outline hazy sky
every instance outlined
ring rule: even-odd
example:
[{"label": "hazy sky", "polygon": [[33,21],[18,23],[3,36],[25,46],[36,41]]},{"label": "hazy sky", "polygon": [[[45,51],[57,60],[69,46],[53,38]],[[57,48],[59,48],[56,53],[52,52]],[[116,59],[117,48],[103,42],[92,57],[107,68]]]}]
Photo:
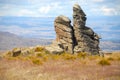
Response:
[{"label": "hazy sky", "polygon": [[[70,18],[72,18],[72,8],[75,3],[78,3],[82,8],[86,14],[87,16],[87,23],[86,25],[92,28],[96,32],[100,35],[101,35],[103,39],[119,39],[120,41],[120,0],[0,0],[0,16],[4,16],[2,17],[0,17],[0,31],[4,31],[9,32],[22,36],[42,37],[44,38],[45,36],[50,37],[52,36],[55,37],[54,26],[54,18],[50,19],[50,20],[46,18],[43,19],[39,17],[56,17],[61,14],[66,16]],[[13,16],[16,18],[9,17],[7,16]],[[32,17],[32,18],[27,18],[27,19],[24,17]],[[38,19],[33,18],[33,17],[35,17]]]},{"label": "hazy sky", "polygon": [[120,15],[120,0],[0,0],[0,16],[21,16],[38,17],[51,17],[56,16],[62,14],[67,16],[71,16],[72,12],[72,7],[74,3],[79,3],[84,10],[87,15],[90,16],[104,16],[102,15],[109,16],[116,16]]}]

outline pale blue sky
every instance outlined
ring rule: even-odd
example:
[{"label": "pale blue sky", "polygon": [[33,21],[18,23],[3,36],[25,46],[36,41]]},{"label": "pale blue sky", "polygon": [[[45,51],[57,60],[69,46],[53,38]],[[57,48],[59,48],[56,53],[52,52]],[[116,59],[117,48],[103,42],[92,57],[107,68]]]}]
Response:
[{"label": "pale blue sky", "polygon": [[[96,32],[100,35],[101,35],[103,39],[116,39],[120,40],[120,0],[0,0],[0,16],[3,16],[1,17],[0,18],[0,31],[4,31],[9,32],[22,36],[28,36],[32,37],[47,38],[44,36],[55,38],[54,25],[54,18],[39,18],[42,17],[56,17],[62,14],[70,18],[72,18],[72,13],[73,15],[72,8],[75,3],[78,3],[82,8],[86,14],[87,16],[87,23],[86,25],[90,27]],[[30,18],[24,18],[26,17],[32,17]],[[10,17],[10,16],[14,16],[15,17]]]},{"label": "pale blue sky", "polygon": [[70,17],[72,13],[72,7],[74,3],[76,3],[80,4],[83,9],[84,9],[85,13],[89,16],[117,16],[115,15],[120,16],[120,4],[119,6],[120,0],[0,0],[0,16],[19,16],[40,17],[52,17],[62,14]]}]

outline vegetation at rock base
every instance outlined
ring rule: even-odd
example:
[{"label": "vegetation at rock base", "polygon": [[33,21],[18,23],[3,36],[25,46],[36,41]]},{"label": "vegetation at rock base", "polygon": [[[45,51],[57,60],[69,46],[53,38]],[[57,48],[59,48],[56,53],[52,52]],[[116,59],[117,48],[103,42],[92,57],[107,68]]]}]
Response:
[{"label": "vegetation at rock base", "polygon": [[36,58],[34,59],[32,59],[32,61],[33,63],[38,65],[42,65],[43,63],[40,59]]},{"label": "vegetation at rock base", "polygon": [[103,66],[107,65],[111,65],[110,64],[109,60],[102,58],[98,63]]},{"label": "vegetation at rock base", "polygon": [[[81,52],[77,54],[72,54],[64,52],[61,54],[52,54],[45,50],[44,47],[38,46],[37,47],[29,48],[20,48],[21,50],[21,54],[15,57],[12,56],[13,52],[12,52],[13,50],[6,52],[6,54],[2,58],[0,61],[0,79],[3,80],[19,80],[23,79],[28,80],[65,80],[78,80],[76,79],[82,80],[86,79],[87,80],[104,80],[108,79],[113,80],[119,80],[120,78],[118,75],[120,75],[119,67],[120,65],[120,53],[118,52],[110,54],[105,54],[104,57],[98,56],[99,55],[90,56],[92,55],[87,55],[87,53],[83,52]],[[27,49],[27,54],[25,52],[23,55],[23,51],[25,51],[26,52]],[[17,71],[17,75],[16,73]],[[93,76],[94,75],[96,76]]]},{"label": "vegetation at rock base", "polygon": [[80,58],[84,58],[83,59],[87,56],[87,53],[83,52],[81,52],[76,55]]},{"label": "vegetation at rock base", "polygon": [[[86,63],[92,60],[94,60],[97,62],[95,63],[103,66],[106,65],[110,65],[112,61],[119,61],[120,59],[120,55],[119,53],[115,53],[108,55],[107,55],[103,58],[97,55],[93,56],[87,55],[87,53],[85,52],[81,52],[77,54],[72,54],[64,52],[60,54],[54,54],[50,53],[43,48],[45,47],[37,46],[33,48],[21,48],[20,55],[16,56],[18,57],[13,57],[11,56],[15,53],[11,52],[18,49],[19,48],[16,48],[10,51],[6,52],[6,55],[5,53],[4,57],[9,59],[12,60],[17,60],[19,59],[24,61],[25,60],[31,61],[32,63],[37,64],[42,64],[46,62],[46,61],[55,60],[72,60],[70,61],[77,60],[87,60],[85,61]],[[24,56],[23,51],[26,51],[27,49],[27,53],[26,56]]]},{"label": "vegetation at rock base", "polygon": [[35,52],[39,52],[44,50],[44,48],[42,47],[37,46],[35,49]]},{"label": "vegetation at rock base", "polygon": [[107,59],[111,61],[115,60],[114,59],[113,57],[108,57]]}]

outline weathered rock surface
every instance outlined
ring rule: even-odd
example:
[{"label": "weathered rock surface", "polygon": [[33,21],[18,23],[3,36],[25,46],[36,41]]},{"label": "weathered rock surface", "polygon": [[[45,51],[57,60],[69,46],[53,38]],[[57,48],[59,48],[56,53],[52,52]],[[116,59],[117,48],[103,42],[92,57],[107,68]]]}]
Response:
[{"label": "weathered rock surface", "polygon": [[52,53],[59,53],[64,51],[67,52],[72,53],[87,52],[90,54],[99,54],[99,36],[90,28],[85,26],[86,22],[86,15],[78,4],[75,4],[73,7],[73,26],[71,26],[71,20],[69,18],[62,15],[57,17],[54,22],[54,24],[56,35],[56,43],[54,43],[51,45],[46,47],[46,51],[47,50]]},{"label": "weathered rock surface", "polygon": [[21,49],[19,48],[15,48],[14,50],[13,48],[12,55],[14,57],[19,56],[21,53]]},{"label": "weathered rock surface", "polygon": [[34,53],[35,52],[35,48],[34,47],[30,47],[26,49],[21,49],[21,55],[23,56],[27,56]]},{"label": "weathered rock surface", "polygon": [[45,51],[46,49],[49,53],[58,54],[63,52],[63,50],[60,46],[59,42],[55,41],[52,41],[54,42],[50,45],[45,47]]},{"label": "weathered rock surface", "polygon": [[59,16],[55,19],[54,24],[55,29],[56,33],[56,41],[59,42],[60,48],[61,48],[65,51],[71,53],[73,53],[73,44],[74,46],[73,41],[73,31],[72,27],[70,23],[71,23],[71,20],[69,18],[62,15],[60,16]]},{"label": "weathered rock surface", "polygon": [[86,15],[78,4],[75,4],[73,7],[73,23],[74,33],[76,40],[76,45],[74,47],[74,51],[75,53],[82,52],[87,52],[91,54],[98,54],[99,52],[99,36],[90,28],[85,26],[86,20],[86,18],[87,20]]}]

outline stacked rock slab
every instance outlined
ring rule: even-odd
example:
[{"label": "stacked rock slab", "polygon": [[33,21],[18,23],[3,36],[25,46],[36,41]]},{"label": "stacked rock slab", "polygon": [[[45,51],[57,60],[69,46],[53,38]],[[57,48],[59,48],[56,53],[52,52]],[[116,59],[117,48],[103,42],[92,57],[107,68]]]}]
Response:
[{"label": "stacked rock slab", "polygon": [[99,38],[97,34],[90,28],[85,26],[86,22],[86,15],[78,4],[75,4],[73,7],[73,23],[74,33],[73,33],[75,36],[75,41],[76,39],[75,43],[74,50],[75,53],[82,52],[87,52],[91,54],[99,54]]},{"label": "stacked rock slab", "polygon": [[59,42],[59,46],[63,49],[63,51],[71,53],[73,53],[73,44],[74,46],[73,39],[73,29],[70,23],[71,23],[71,20],[69,18],[62,15],[61,15],[57,17],[54,22],[54,25],[56,33],[56,41]]}]

